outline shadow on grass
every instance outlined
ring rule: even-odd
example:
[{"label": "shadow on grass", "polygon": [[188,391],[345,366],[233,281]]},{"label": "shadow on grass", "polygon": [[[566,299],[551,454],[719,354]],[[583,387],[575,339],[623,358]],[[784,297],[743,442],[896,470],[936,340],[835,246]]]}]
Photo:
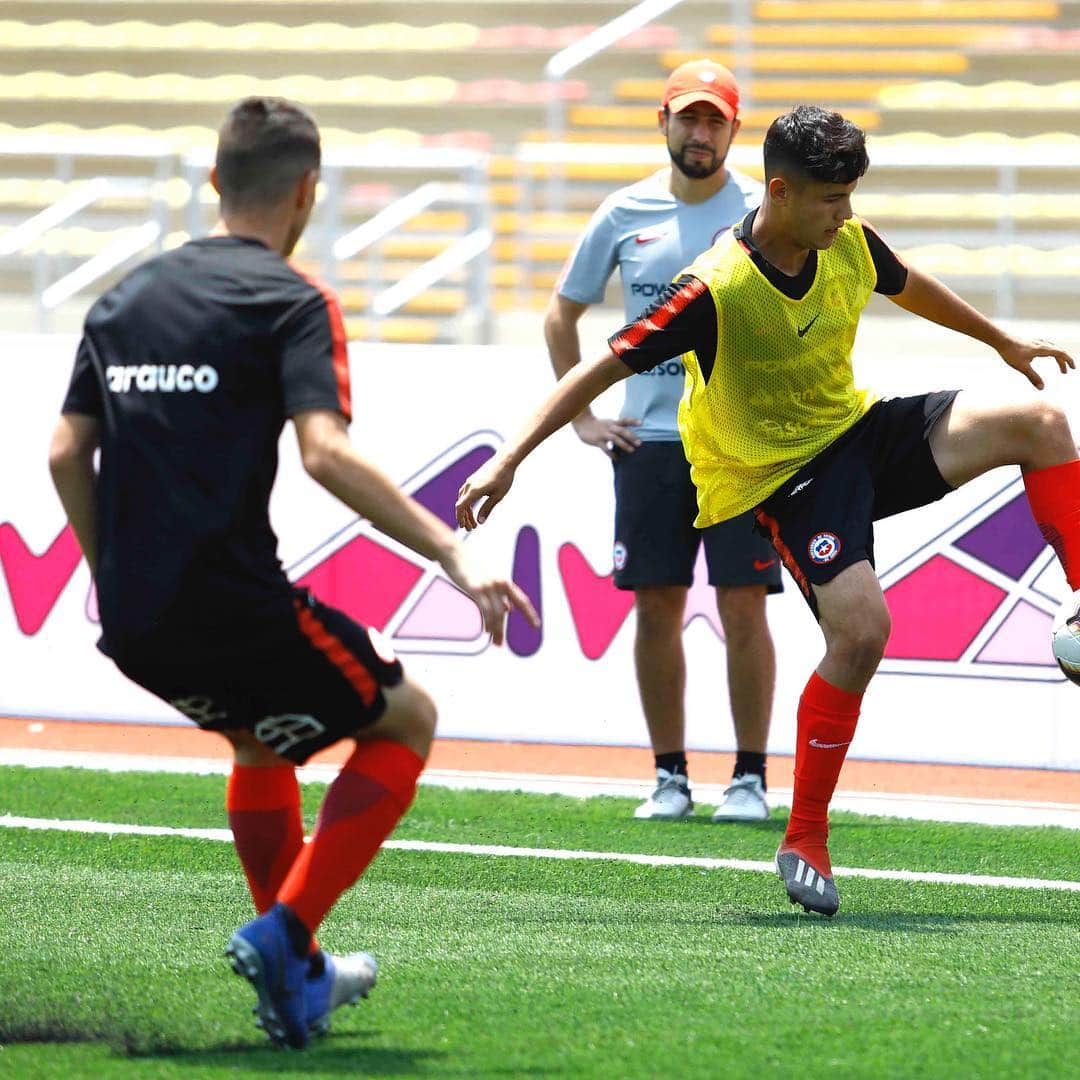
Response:
[{"label": "shadow on grass", "polygon": [[165,1047],[154,1050],[136,1049],[125,1055],[138,1062],[155,1061],[162,1065],[175,1064],[184,1075],[194,1074],[199,1069],[248,1070],[262,1075],[279,1072],[290,1075],[309,1073],[383,1077],[424,1075],[428,1068],[440,1076],[455,1075],[503,1077],[556,1076],[550,1068],[515,1067],[511,1068],[481,1067],[474,1063],[454,1068],[447,1051],[418,1048],[397,1048],[365,1046],[363,1042],[375,1036],[373,1032],[337,1034],[315,1042],[302,1052],[274,1048],[265,1044],[235,1043],[195,1050],[172,1051]]},{"label": "shadow on grass", "polygon": [[811,931],[840,932],[848,929],[878,933],[935,934],[955,933],[971,926],[998,926],[1021,925],[1072,926],[1075,920],[1064,912],[1059,916],[1042,913],[985,913],[965,912],[946,914],[895,911],[849,912],[843,910],[831,919],[793,909],[769,913],[750,913],[743,911],[721,910],[716,917],[730,924],[766,928],[781,928]]},{"label": "shadow on grass", "polygon": [[27,1023],[0,1027],[0,1045],[47,1048],[51,1046],[96,1045],[118,1062],[127,1062],[133,1076],[153,1062],[163,1071],[159,1075],[196,1076],[200,1070],[250,1072],[259,1075],[339,1074],[353,1076],[391,1077],[425,1075],[429,1070],[438,1075],[507,1077],[553,1076],[562,1071],[548,1067],[480,1067],[476,1062],[454,1066],[447,1051],[421,1048],[399,1048],[364,1045],[377,1033],[367,1032],[333,1034],[311,1043],[304,1052],[275,1048],[266,1041],[224,1041],[197,1049],[177,1046],[167,1036],[106,1024],[67,1027],[61,1024]]}]

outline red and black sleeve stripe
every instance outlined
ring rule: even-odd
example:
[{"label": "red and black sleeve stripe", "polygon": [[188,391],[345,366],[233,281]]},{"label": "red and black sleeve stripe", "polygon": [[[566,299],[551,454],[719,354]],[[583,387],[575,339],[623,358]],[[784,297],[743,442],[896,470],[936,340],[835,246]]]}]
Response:
[{"label": "red and black sleeve stripe", "polygon": [[712,297],[705,283],[696,277],[685,275],[667,287],[654,304],[610,339],[608,343],[613,353],[636,372],[649,371],[658,364],[691,351],[711,356],[716,352],[716,318]]}]

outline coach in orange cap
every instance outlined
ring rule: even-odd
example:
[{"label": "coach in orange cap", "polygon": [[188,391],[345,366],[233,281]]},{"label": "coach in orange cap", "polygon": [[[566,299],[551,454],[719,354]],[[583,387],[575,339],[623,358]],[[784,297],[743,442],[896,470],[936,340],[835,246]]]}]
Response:
[{"label": "coach in orange cap", "polygon": [[[685,375],[681,360],[672,360],[628,379],[623,416],[602,420],[587,409],[573,421],[579,437],[614,459],[615,505],[615,586],[634,592],[636,613],[635,665],[640,696],[655,759],[656,789],[635,811],[638,818],[679,819],[693,810],[685,747],[683,626],[688,591],[702,544],[727,644],[727,679],[738,750],[733,779],[713,820],[757,821],[769,816],[765,793],[765,753],[774,685],[774,651],[765,615],[765,595],[781,588],[776,552],[754,532],[748,515],[705,530],[695,530],[696,498],[676,421]],[[545,318],[545,334],[553,367],[560,378],[581,360],[577,323],[589,305],[602,301],[610,275],[619,267],[627,322],[632,322],[657,299],[676,276],[762,200],[761,184],[726,167],[726,156],[739,127],[739,89],[733,74],[724,67],[703,58],[681,65],[667,78],[659,108],[659,122],[672,163],[650,177],[613,193],[596,211],[560,277]]]}]

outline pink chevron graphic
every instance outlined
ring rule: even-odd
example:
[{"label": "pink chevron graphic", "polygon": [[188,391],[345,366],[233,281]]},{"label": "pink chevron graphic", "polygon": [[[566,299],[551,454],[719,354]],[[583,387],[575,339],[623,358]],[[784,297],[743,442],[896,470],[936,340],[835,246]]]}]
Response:
[{"label": "pink chevron graphic", "polygon": [[[893,629],[885,653],[886,658],[911,658],[935,660],[958,660],[990,615],[1006,597],[1006,593],[941,555],[936,555],[886,591],[886,599],[893,621]],[[927,597],[938,597],[931,618]]]},{"label": "pink chevron graphic", "polygon": [[365,535],[358,535],[331,553],[320,563],[296,581],[299,586],[309,588],[321,600],[336,607],[355,620],[382,631],[423,574],[423,569]]},{"label": "pink chevron graphic", "polygon": [[1020,601],[977,657],[978,663],[1024,663],[1036,665],[1046,664],[1047,643],[1050,638],[1054,618],[1047,613],[1040,611],[1026,601]]},{"label": "pink chevron graphic", "polygon": [[[467,654],[482,651],[487,645],[480,614],[474,602],[441,576],[441,571],[375,531],[370,523],[358,518],[288,568],[290,578],[357,621],[385,632],[402,652]],[[448,448],[402,485],[403,490],[449,525],[455,526],[454,502],[462,481],[494,453],[491,433],[477,432]],[[512,577],[541,610],[539,537],[530,526],[518,530]],[[507,628],[508,650],[521,657],[532,655],[540,646],[541,634],[511,614]]]},{"label": "pink chevron graphic", "polygon": [[597,575],[579,549],[573,543],[564,543],[558,550],[558,566],[582,652],[590,660],[599,659],[607,650],[632,609],[634,600],[633,593],[616,589],[612,582],[613,574]]},{"label": "pink chevron graphic", "polygon": [[0,527],[0,560],[7,583],[17,624],[24,635],[33,636],[40,630],[64,588],[74,573],[81,558],[81,550],[70,526],[66,526],[41,555],[36,555],[30,550],[13,524],[4,522]]},{"label": "pink chevron graphic", "polygon": [[1031,515],[1021,481],[1015,479],[880,577],[894,623],[881,672],[1054,681],[1061,679],[1050,648],[1050,629],[1063,579],[1051,549],[1047,547]]},{"label": "pink chevron graphic", "polygon": [[483,633],[483,622],[479,610],[470,598],[444,579],[438,578],[432,582],[397,630],[396,638],[414,639],[447,638],[452,640],[473,641]]}]

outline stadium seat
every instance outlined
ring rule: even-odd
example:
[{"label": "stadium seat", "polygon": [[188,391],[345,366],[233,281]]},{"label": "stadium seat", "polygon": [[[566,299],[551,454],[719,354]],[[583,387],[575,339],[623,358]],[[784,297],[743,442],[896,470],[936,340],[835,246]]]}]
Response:
[{"label": "stadium seat", "polygon": [[[748,67],[755,72],[800,72],[836,75],[841,73],[868,74],[889,72],[903,75],[960,74],[968,69],[969,61],[963,53],[951,51],[911,50],[759,50],[747,56]],[[671,70],[689,60],[697,58],[700,54],[682,51],[669,51],[660,55],[661,64]],[[714,53],[714,58],[732,68],[738,66],[738,56]]]},{"label": "stadium seat", "polygon": [[[963,24],[839,24],[822,22],[752,26],[749,33],[749,42],[756,46],[805,46],[869,48],[885,47],[928,48],[940,47],[967,48],[1011,42],[1014,28],[1003,26],[974,26]],[[709,27],[706,36],[710,45],[733,46],[746,39],[739,27],[731,25]]]},{"label": "stadium seat", "polygon": [[901,87],[886,87],[879,92],[878,99],[883,107],[892,109],[981,110],[996,112],[1007,110],[1027,110],[1039,112],[1054,110],[1080,110],[1080,80],[1047,85],[1007,80],[973,86],[943,81],[920,82]]},{"label": "stadium seat", "polygon": [[874,0],[868,3],[863,0],[759,0],[754,6],[754,19],[759,20],[784,20],[807,21],[839,20],[855,22],[876,20],[885,21],[940,19],[980,21],[998,19],[1021,20],[1052,20],[1059,17],[1061,5],[1051,0]]},{"label": "stadium seat", "polygon": [[[635,106],[594,106],[584,105],[571,107],[569,114],[570,122],[585,127],[647,128],[656,130],[656,111]],[[740,114],[745,130],[763,132],[776,116],[777,109],[760,109],[750,108]],[[844,114],[868,131],[877,129],[880,122],[879,112],[863,109],[847,109]]]},{"label": "stadium seat", "polygon": [[435,343],[441,337],[439,324],[430,320],[415,318],[390,318],[374,321],[358,317],[345,319],[346,336],[351,340],[377,340],[396,343],[427,344]]},{"label": "stadium seat", "polygon": [[[785,103],[805,100],[841,103],[855,102],[871,103],[884,88],[897,85],[899,80],[869,79],[830,79],[826,78],[782,79],[753,77],[744,88],[744,92],[756,102],[768,101]],[[615,97],[620,101],[643,101],[654,105],[662,98],[664,79],[620,79],[614,86]]]}]

